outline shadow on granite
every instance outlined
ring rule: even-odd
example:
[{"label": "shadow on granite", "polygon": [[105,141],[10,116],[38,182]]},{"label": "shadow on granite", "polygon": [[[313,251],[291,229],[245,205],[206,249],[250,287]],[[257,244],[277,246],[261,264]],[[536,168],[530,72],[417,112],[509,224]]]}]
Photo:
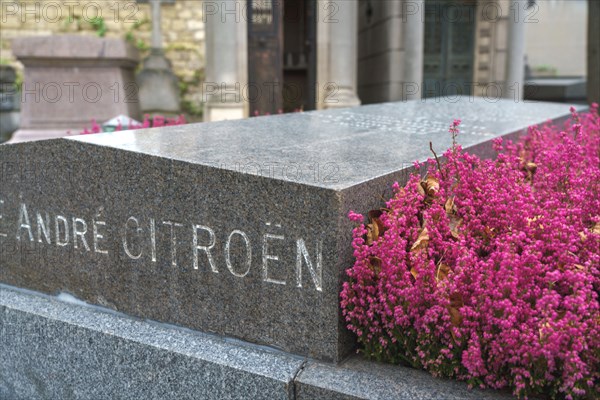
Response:
[{"label": "shadow on granite", "polygon": [[392,365],[367,361],[359,356],[352,356],[340,365],[336,366],[319,363],[307,363],[295,382],[297,399],[322,399],[341,400],[370,399],[393,400],[460,400],[464,399],[479,400],[506,400],[514,398],[508,392],[502,392],[491,390],[469,390],[466,384],[462,382],[441,379],[432,377],[429,373],[420,370]]}]

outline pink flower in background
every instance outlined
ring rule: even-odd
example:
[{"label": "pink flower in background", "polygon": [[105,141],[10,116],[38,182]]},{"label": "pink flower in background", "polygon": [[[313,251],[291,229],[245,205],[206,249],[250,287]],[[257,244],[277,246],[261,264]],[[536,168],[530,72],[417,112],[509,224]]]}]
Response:
[{"label": "pink flower in background", "polygon": [[[183,125],[187,123],[183,114],[175,118],[166,118],[163,116],[157,115],[151,118],[147,113],[144,117],[144,121],[140,124],[134,123],[130,119],[125,130],[120,120],[114,130],[115,131],[130,130],[134,130],[167,126]],[[103,128],[94,120],[92,120],[92,125],[90,129],[86,128],[80,133],[81,135],[103,133]]]}]

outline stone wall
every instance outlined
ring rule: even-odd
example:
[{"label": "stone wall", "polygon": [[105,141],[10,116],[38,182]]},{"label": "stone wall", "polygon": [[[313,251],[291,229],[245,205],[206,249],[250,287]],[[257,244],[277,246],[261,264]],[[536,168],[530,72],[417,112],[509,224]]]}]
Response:
[{"label": "stone wall", "polygon": [[[11,43],[15,37],[69,33],[79,33],[83,35],[97,35],[104,29],[106,37],[117,37],[132,40],[145,56],[151,38],[150,8],[148,4],[139,4],[132,0],[79,0],[75,1],[61,0],[45,1],[35,0],[0,0],[0,19],[2,23],[2,33],[0,37],[0,53],[1,63],[15,66],[18,70],[22,70],[22,66],[14,57],[11,50]],[[201,103],[200,85],[204,74],[204,41],[205,35],[201,0],[176,0],[172,5],[166,4],[162,6],[162,20],[163,44],[166,55],[172,62],[175,74],[179,77],[182,93],[182,108],[193,120],[199,118],[198,114],[202,108]],[[103,29],[99,20],[93,21],[96,16],[101,17],[104,24]]]}]

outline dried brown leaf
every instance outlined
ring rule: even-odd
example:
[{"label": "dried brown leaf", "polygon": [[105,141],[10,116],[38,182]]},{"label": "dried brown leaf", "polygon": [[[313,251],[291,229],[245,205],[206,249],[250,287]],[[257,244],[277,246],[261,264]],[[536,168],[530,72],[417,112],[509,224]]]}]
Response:
[{"label": "dried brown leaf", "polygon": [[460,293],[455,293],[450,296],[450,304],[448,308],[450,315],[452,325],[459,327],[462,322],[462,316],[459,310],[464,304],[462,296]]},{"label": "dried brown leaf", "polygon": [[440,263],[437,268],[436,275],[436,279],[438,282],[443,280],[446,279],[450,271],[450,267],[444,263]]},{"label": "dried brown leaf", "polygon": [[429,241],[428,229],[425,226],[420,232],[418,237],[416,241],[414,243],[411,248],[411,252],[420,250],[425,249],[427,248]]},{"label": "dried brown leaf", "polygon": [[440,189],[439,181],[437,178],[431,177],[427,177],[425,181],[425,190],[428,196],[434,197],[439,191]]},{"label": "dried brown leaf", "polygon": [[448,198],[445,204],[445,210],[447,214],[453,214],[456,212],[456,208],[454,202],[454,197],[449,197],[451,198]]},{"label": "dried brown leaf", "polygon": [[550,328],[550,324],[547,322],[545,322],[539,329],[539,337],[540,341],[544,340],[546,337],[547,336],[543,333],[543,329],[546,328]]},{"label": "dried brown leaf", "polygon": [[[541,215],[537,215],[532,218],[526,218],[529,227],[532,223],[541,219],[542,217]],[[539,224],[540,227],[543,227],[543,225]]]},{"label": "dried brown leaf", "polygon": [[384,211],[382,209],[378,210],[371,210],[368,214],[369,219],[371,223],[371,224],[376,225],[376,230],[377,236],[373,238],[375,240],[380,236],[384,234],[385,230],[386,230],[384,225],[380,218]]},{"label": "dried brown leaf", "polygon": [[532,162],[527,162],[525,165],[526,170],[532,174],[533,174],[536,172],[537,168],[537,164]]},{"label": "dried brown leaf", "polygon": [[418,275],[418,274],[415,268],[413,267],[411,267],[410,272],[415,279],[417,279]]},{"label": "dried brown leaf", "polygon": [[379,225],[376,223],[371,223],[372,240],[375,241],[378,239],[379,235]]},{"label": "dried brown leaf", "polygon": [[462,316],[457,308],[451,307],[449,307],[448,310],[450,314],[452,324],[457,327],[461,325],[462,321]]},{"label": "dried brown leaf", "polygon": [[381,271],[382,261],[380,258],[376,257],[370,257],[369,259],[369,263],[372,270],[377,274],[379,274]]},{"label": "dried brown leaf", "polygon": [[463,223],[463,219],[454,214],[453,214],[449,216],[449,226],[451,233],[454,238],[458,239],[459,236],[458,231],[459,226]]},{"label": "dried brown leaf", "polygon": [[582,265],[578,264],[574,264],[574,267],[578,270],[585,271],[586,269],[586,267]]},{"label": "dried brown leaf", "polygon": [[484,233],[486,238],[488,239],[490,238],[494,238],[495,236],[495,228],[489,228],[487,225],[484,229]]},{"label": "dried brown leaf", "polygon": [[451,307],[460,308],[464,305],[464,303],[462,295],[459,293],[453,293],[449,298]]},{"label": "dried brown leaf", "polygon": [[378,235],[377,225],[375,224],[367,224],[366,227],[367,231],[365,240],[367,245],[369,246],[373,244],[376,239],[377,239]]}]

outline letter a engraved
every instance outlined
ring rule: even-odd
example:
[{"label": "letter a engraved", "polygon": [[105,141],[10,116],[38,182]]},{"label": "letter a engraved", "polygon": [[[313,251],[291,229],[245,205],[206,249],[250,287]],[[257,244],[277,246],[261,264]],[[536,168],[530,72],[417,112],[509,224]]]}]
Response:
[{"label": "letter a engraved", "polygon": [[23,202],[21,205],[19,216],[19,226],[17,230],[16,239],[21,241],[21,233],[22,229],[26,229],[29,236],[29,240],[33,242],[34,240],[30,223],[26,206]]}]

